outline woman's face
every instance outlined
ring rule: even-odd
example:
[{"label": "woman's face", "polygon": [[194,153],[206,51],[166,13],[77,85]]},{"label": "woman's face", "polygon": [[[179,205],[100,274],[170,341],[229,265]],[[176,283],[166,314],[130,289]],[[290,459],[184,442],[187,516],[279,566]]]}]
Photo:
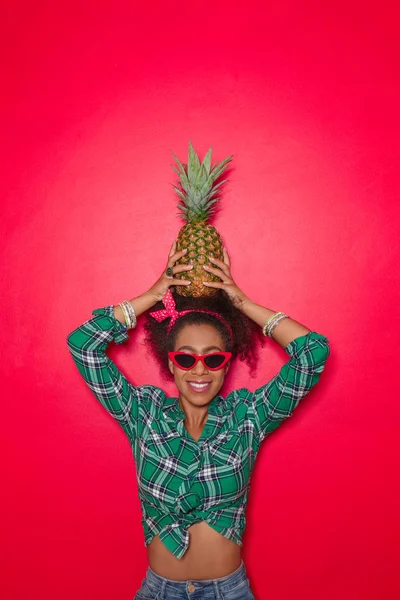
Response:
[{"label": "woman's face", "polygon": [[[185,398],[189,403],[198,406],[204,406],[211,402],[214,397],[218,394],[223,384],[225,376],[230,366],[230,362],[220,370],[214,371],[208,370],[206,366],[199,360],[191,370],[185,370],[178,368],[169,358],[169,368],[174,377],[181,398]],[[211,325],[205,324],[188,324],[181,329],[176,339],[175,344],[174,351],[180,351],[200,355],[221,351],[226,351],[225,345],[219,331]]]}]

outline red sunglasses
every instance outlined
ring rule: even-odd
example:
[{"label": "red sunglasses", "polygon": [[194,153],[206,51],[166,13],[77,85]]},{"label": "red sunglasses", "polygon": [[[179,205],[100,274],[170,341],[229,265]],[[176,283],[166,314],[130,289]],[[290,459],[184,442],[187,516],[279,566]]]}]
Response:
[{"label": "red sunglasses", "polygon": [[232,352],[217,352],[204,355],[197,355],[184,352],[168,352],[168,356],[175,365],[184,370],[191,370],[198,363],[199,359],[207,369],[213,371],[219,370],[225,366],[232,356]]}]

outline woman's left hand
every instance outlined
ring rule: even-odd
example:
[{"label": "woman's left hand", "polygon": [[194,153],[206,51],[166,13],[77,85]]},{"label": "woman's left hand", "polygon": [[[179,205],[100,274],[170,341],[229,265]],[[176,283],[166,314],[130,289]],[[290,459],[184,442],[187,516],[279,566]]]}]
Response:
[{"label": "woman's left hand", "polygon": [[211,256],[208,256],[209,260],[216,266],[214,267],[204,265],[204,269],[220,278],[222,282],[203,282],[204,286],[222,289],[226,292],[235,307],[242,311],[244,302],[248,299],[245,295],[235,283],[230,272],[230,262],[228,254],[224,247],[223,252],[224,260],[222,261]]}]

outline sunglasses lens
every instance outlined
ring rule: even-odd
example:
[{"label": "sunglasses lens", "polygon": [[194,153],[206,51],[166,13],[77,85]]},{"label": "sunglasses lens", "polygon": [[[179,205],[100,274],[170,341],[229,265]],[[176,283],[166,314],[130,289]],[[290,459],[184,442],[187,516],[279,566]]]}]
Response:
[{"label": "sunglasses lens", "polygon": [[205,362],[208,368],[214,369],[220,367],[223,363],[225,359],[225,356],[220,354],[215,354],[205,357]]},{"label": "sunglasses lens", "polygon": [[179,365],[181,367],[184,369],[190,368],[194,365],[195,361],[194,357],[188,354],[179,354],[181,355],[176,355],[175,358],[176,361]]}]

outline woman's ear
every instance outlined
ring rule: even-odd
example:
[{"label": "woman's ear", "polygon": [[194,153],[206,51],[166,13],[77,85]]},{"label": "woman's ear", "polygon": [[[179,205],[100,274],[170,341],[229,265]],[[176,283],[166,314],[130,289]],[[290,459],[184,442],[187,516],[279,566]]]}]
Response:
[{"label": "woman's ear", "polygon": [[174,365],[172,361],[168,357],[168,366],[170,371],[173,376],[174,374]]},{"label": "woman's ear", "polygon": [[225,369],[225,374],[226,376],[229,370],[231,365],[231,361],[230,361],[226,364]]}]

